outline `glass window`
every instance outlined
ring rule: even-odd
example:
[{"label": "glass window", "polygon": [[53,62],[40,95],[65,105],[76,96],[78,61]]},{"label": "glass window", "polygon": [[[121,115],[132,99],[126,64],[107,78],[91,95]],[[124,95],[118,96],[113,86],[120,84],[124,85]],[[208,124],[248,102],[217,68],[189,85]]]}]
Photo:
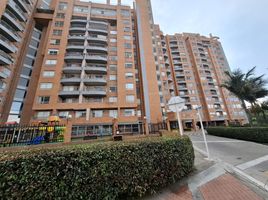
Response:
[{"label": "glass window", "polygon": [[112,103],[116,103],[117,101],[117,97],[109,97],[109,102]]},{"label": "glass window", "polygon": [[133,67],[133,63],[125,63],[125,68],[132,68]]},{"label": "glass window", "polygon": [[118,111],[116,110],[109,110],[109,117],[116,118],[118,117]]},{"label": "glass window", "polygon": [[60,118],[67,118],[69,115],[69,111],[60,111],[58,114]]},{"label": "glass window", "polygon": [[117,69],[117,65],[110,65],[110,71],[116,71]]},{"label": "glass window", "polygon": [[129,90],[133,90],[134,88],[134,84],[132,83],[127,83],[126,85],[126,89]]},{"label": "glass window", "polygon": [[62,21],[56,21],[55,23],[55,27],[63,27],[64,26],[64,22]]},{"label": "glass window", "polygon": [[13,102],[11,108],[10,112],[13,114],[19,114],[20,110],[21,112],[22,102]]},{"label": "glass window", "polygon": [[125,9],[121,10],[121,15],[125,17],[129,17],[130,15],[130,11]]},{"label": "glass window", "polygon": [[115,35],[117,34],[117,31],[110,31],[110,34]]},{"label": "glass window", "polygon": [[27,76],[31,76],[32,70],[31,69],[27,67],[23,67],[22,70],[21,74]]},{"label": "glass window", "polygon": [[29,81],[28,79],[24,78],[21,77],[19,80],[19,84],[17,85],[24,87],[28,87]]},{"label": "glass window", "polygon": [[125,58],[132,58],[132,52],[125,52]]},{"label": "glass window", "polygon": [[124,116],[128,116],[126,117],[131,116],[135,116],[135,110],[133,109],[125,109],[124,112]]},{"label": "glass window", "polygon": [[30,45],[36,48],[38,48],[39,44],[39,42],[35,40],[32,39],[30,43]]},{"label": "glass window", "polygon": [[53,35],[57,36],[61,36],[62,34],[62,30],[58,30],[57,29],[53,30]]},{"label": "glass window", "polygon": [[41,83],[40,85],[40,89],[51,89],[53,86],[53,84],[51,83]]},{"label": "glass window", "polygon": [[24,61],[24,65],[25,64],[29,66],[33,66],[34,62],[34,59],[30,58],[26,56]]},{"label": "glass window", "polygon": [[125,73],[125,75],[126,79],[130,79],[134,77],[133,73]]},{"label": "glass window", "polygon": [[48,118],[50,115],[50,111],[41,111],[36,113],[38,114],[37,115],[36,114],[37,118],[42,119]]},{"label": "glass window", "polygon": [[124,27],[124,32],[130,32],[131,31],[130,27]]},{"label": "glass window", "polygon": [[65,14],[63,13],[57,13],[56,18],[59,18],[64,19],[65,18]]},{"label": "glass window", "polygon": [[117,56],[110,56],[110,60],[113,61],[117,61]]},{"label": "glass window", "polygon": [[81,110],[83,111],[76,111],[75,114],[75,118],[86,118],[86,110]]},{"label": "glass window", "polygon": [[101,8],[94,8],[94,6],[91,10],[91,14],[93,15],[97,15],[110,16],[116,16],[117,13],[116,10]]},{"label": "glass window", "polygon": [[55,75],[55,71],[44,71],[43,73],[43,77],[54,77]]},{"label": "glass window", "polygon": [[110,42],[113,43],[117,42],[117,39],[113,38],[112,39],[111,37]]},{"label": "glass window", "polygon": [[129,43],[125,43],[124,45],[126,49],[131,49],[132,47],[133,46]]},{"label": "glass window", "polygon": [[115,86],[111,86],[110,89],[111,94],[112,93],[116,93],[117,91],[117,87]]},{"label": "glass window", "polygon": [[60,39],[51,39],[50,42],[51,45],[60,45]]},{"label": "glass window", "polygon": [[61,10],[66,10],[67,9],[67,5],[69,5],[65,2],[60,2],[58,6],[58,9]]},{"label": "glass window", "polygon": [[46,60],[45,64],[48,65],[56,65],[57,64],[57,60]]},{"label": "glass window", "polygon": [[35,57],[37,53],[37,50],[30,48],[28,48],[28,50],[27,54],[31,56]]},{"label": "glass window", "polygon": [[49,55],[57,55],[59,51],[58,49],[49,49],[48,52]]},{"label": "glass window", "polygon": [[41,104],[49,104],[50,98],[49,96],[41,96],[39,97],[38,98],[38,103]]},{"label": "glass window", "polygon": [[16,88],[15,97],[15,98],[24,99],[25,95],[26,95],[26,91],[25,90],[17,89]]},{"label": "glass window", "polygon": [[129,103],[134,103],[135,99],[135,96],[133,95],[127,95],[126,97],[126,101]]},{"label": "glass window", "polygon": [[98,118],[103,117],[103,110],[92,110],[92,117]]},{"label": "glass window", "polygon": [[88,13],[89,11],[87,6],[74,6],[74,12],[77,13]]},{"label": "glass window", "polygon": [[131,36],[127,35],[125,35],[124,38],[126,40],[131,40]]},{"label": "glass window", "polygon": [[117,79],[116,75],[110,75],[110,80],[113,81],[117,80]]}]

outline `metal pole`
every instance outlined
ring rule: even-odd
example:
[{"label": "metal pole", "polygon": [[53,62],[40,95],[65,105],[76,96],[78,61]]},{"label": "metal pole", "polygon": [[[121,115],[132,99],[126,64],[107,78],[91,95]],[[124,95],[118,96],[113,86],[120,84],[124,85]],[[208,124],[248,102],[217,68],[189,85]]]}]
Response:
[{"label": "metal pole", "polygon": [[198,110],[198,114],[201,127],[204,140],[207,153],[208,159],[210,158],[208,146],[205,133],[203,124],[202,119],[200,112],[200,109],[196,109]]},{"label": "metal pole", "polygon": [[178,125],[179,127],[180,135],[183,136],[183,129],[180,117],[180,114],[176,106],[176,109],[177,113],[176,111],[177,115]]}]

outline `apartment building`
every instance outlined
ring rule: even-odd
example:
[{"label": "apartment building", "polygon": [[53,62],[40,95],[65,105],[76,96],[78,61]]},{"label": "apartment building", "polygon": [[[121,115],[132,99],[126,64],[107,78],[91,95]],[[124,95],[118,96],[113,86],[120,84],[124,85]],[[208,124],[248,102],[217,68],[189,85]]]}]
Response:
[{"label": "apartment building", "polygon": [[182,114],[185,126],[193,126],[196,122],[196,113],[192,109],[194,105],[202,105],[204,122],[218,124],[229,121],[245,119],[240,102],[226,91],[219,87],[224,78],[224,70],[230,70],[220,43],[216,37],[204,37],[197,34],[178,34],[165,36],[158,25],[154,24],[152,9],[150,0],[136,0],[133,7],[122,4],[120,0],[114,5],[108,0],[104,4],[74,0],[1,0],[0,7],[0,123],[15,121],[24,124],[47,120],[49,116],[57,115],[66,123],[72,132],[72,139],[90,133],[106,135],[111,133],[113,121],[117,119],[121,132],[140,132],[140,124],[149,123],[159,123],[165,121],[173,121],[175,127],[175,116],[169,112],[167,103],[171,96],[178,95],[185,98],[187,107]]}]

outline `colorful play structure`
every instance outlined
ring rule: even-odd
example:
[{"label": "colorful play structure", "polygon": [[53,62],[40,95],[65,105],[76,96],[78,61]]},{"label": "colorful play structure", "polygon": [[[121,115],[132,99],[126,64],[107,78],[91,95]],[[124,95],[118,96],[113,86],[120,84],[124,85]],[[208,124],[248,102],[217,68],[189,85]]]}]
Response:
[{"label": "colorful play structure", "polygon": [[20,125],[16,123],[7,123],[4,125],[0,126],[0,147],[15,146],[32,145],[36,145],[48,143],[57,143],[64,142],[64,134],[66,130],[66,126],[62,124],[60,124],[60,119],[56,116],[52,116],[47,120],[47,122],[40,122],[29,125]]}]

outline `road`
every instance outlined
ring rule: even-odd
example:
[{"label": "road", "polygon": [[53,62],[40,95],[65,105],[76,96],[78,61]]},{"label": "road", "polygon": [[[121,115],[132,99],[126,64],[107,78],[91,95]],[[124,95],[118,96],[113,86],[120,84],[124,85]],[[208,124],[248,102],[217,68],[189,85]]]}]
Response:
[{"label": "road", "polygon": [[[207,135],[208,146],[210,154],[211,159],[220,159],[220,160],[237,167],[238,169],[242,170],[249,175],[267,185],[268,185],[268,146],[246,141],[237,140],[219,137]],[[200,152],[206,153],[206,149],[204,143],[203,137],[201,133],[191,133],[188,134],[192,141],[195,148]]]}]

